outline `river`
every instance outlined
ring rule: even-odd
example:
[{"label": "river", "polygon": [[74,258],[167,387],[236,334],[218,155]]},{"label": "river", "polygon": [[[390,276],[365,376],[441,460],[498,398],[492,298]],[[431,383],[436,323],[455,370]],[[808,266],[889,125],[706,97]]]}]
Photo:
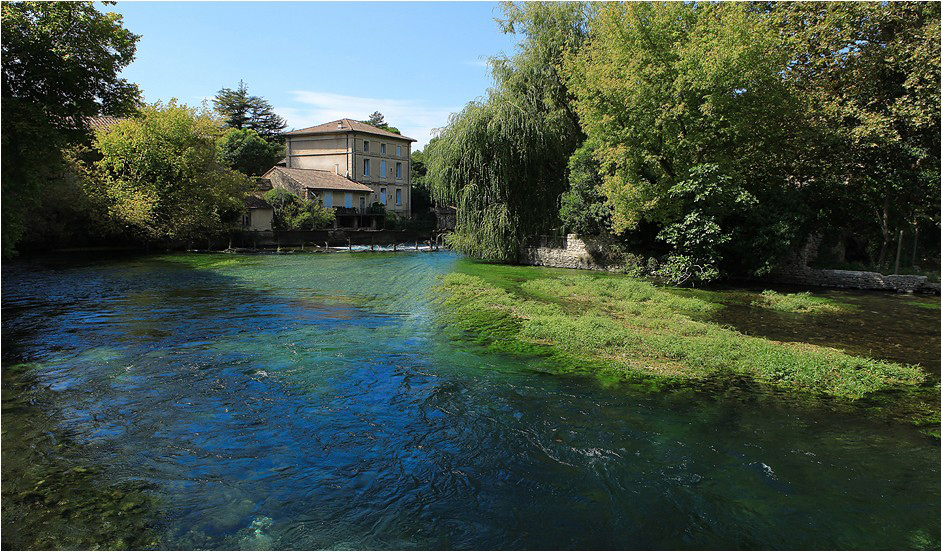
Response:
[{"label": "river", "polygon": [[[913,428],[845,411],[752,400],[739,394],[693,390],[652,392],[583,375],[554,375],[536,358],[497,355],[440,326],[431,291],[439,276],[470,262],[448,252],[244,256],[183,254],[111,259],[52,259],[3,263],[3,547],[141,547],[200,549],[705,549],[938,549],[940,545],[939,443]],[[914,358],[938,358],[938,302],[933,309],[918,310],[935,329],[914,328],[937,339],[914,347]]]}]

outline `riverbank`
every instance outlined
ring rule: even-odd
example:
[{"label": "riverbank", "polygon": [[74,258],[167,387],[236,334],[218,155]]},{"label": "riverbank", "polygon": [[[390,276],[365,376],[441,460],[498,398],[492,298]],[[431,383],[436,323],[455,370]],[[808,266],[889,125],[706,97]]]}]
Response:
[{"label": "riverbank", "polygon": [[[817,253],[817,242],[812,242],[812,247],[803,249],[800,254],[787,259],[770,274],[762,278],[734,277],[733,280],[745,283],[758,283],[768,285],[794,285],[823,288],[872,290],[939,295],[940,291],[939,282],[930,280],[925,274],[893,274],[887,275],[872,271],[813,268],[807,264]],[[642,264],[640,257],[632,259],[617,245],[603,238],[571,234],[560,237],[542,237],[520,248],[519,262],[525,265],[589,270],[633,274],[644,273],[650,269]]]},{"label": "riverbank", "polygon": [[[854,401],[884,393],[927,393],[927,375],[921,366],[850,355],[836,348],[750,336],[708,319],[724,305],[682,291],[674,292],[631,277],[605,274],[576,275],[530,267],[502,267],[500,279],[488,278],[483,270],[476,274],[451,274],[444,277],[438,292],[442,293],[443,315],[450,324],[467,331],[494,348],[505,351],[550,355],[562,369],[588,371],[606,378],[648,379],[658,383],[694,383],[731,377],[747,377],[759,383],[802,395],[824,396],[839,400]],[[777,311],[790,306],[795,313],[838,313],[853,307],[800,294],[766,294],[749,306]],[[918,419],[925,425],[938,425],[937,401],[916,400],[907,407],[907,418]]]}]

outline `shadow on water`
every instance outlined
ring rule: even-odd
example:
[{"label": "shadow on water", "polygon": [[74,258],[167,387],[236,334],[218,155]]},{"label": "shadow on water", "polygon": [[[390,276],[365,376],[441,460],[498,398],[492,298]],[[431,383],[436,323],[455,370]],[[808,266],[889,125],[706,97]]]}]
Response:
[{"label": "shadow on water", "polygon": [[[760,399],[746,385],[705,393],[691,388],[649,394],[628,383],[602,384],[588,377],[549,375],[539,359],[497,355],[447,334],[436,320],[428,293],[439,275],[453,270],[459,258],[447,253],[290,256],[177,255],[76,263],[5,263],[3,267],[4,422],[3,427],[4,547],[90,547],[148,547],[150,540],[127,540],[142,527],[150,527],[157,548],[293,549],[612,548],[939,548],[938,447],[917,432],[822,408],[795,409],[793,405]],[[24,503],[41,478],[47,479],[34,499],[73,525],[109,526],[113,533],[69,541],[66,524],[36,523],[42,514]],[[71,502],[84,507],[64,514]]]},{"label": "shadow on water", "polygon": [[842,349],[851,354],[896,362],[921,365],[935,380],[939,381],[941,358],[940,353],[940,299],[936,296],[874,291],[844,290],[789,286],[775,286],[771,288],[782,293],[808,292],[813,296],[829,300],[843,308],[840,312],[824,313],[804,313],[780,312],[751,305],[768,286],[725,287],[706,289],[707,298],[725,305],[711,317],[712,321],[731,326],[744,333],[786,342],[802,342]]}]

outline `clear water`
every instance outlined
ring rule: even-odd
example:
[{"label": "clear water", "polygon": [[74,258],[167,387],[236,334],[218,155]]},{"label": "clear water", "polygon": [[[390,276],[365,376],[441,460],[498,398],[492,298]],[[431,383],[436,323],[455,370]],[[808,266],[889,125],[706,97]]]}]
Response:
[{"label": "clear water", "polygon": [[[542,360],[494,355],[441,328],[430,293],[437,277],[466,263],[450,253],[275,255],[271,256],[179,255],[111,261],[6,263],[3,268],[4,414],[3,418],[4,548],[23,546],[36,512],[8,499],[35,487],[31,475],[81,467],[89,477],[48,479],[58,486],[53,508],[68,509],[84,495],[93,498],[64,514],[66,522],[43,521],[42,531],[74,531],[107,514],[111,532],[125,530],[110,520],[135,519],[134,531],[152,527],[157,548],[297,549],[822,548],[940,548],[939,443],[908,427],[823,409],[756,400],[744,395],[695,391],[645,392],[627,384],[604,385],[589,377],[548,374]],[[153,500],[123,516],[126,496],[100,492],[121,485],[139,487]]]}]

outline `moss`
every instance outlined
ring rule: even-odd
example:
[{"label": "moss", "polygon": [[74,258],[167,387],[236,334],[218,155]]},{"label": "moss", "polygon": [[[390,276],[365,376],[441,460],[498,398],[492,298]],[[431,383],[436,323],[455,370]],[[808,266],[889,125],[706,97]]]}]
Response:
[{"label": "moss", "polygon": [[[551,357],[567,367],[582,366],[584,370],[596,370],[608,377],[617,372],[626,378],[654,377],[689,381],[743,375],[773,386],[846,399],[858,399],[876,391],[903,386],[918,386],[926,378],[920,367],[851,356],[835,349],[804,344],[788,344],[747,336],[728,328],[693,318],[720,307],[697,297],[674,295],[643,281],[623,276],[557,274],[514,282],[507,290],[474,275],[456,273],[445,276],[441,285],[443,314],[449,323],[486,341],[491,347],[510,352],[534,352]],[[508,281],[506,268],[500,279]]]},{"label": "moss", "polygon": [[752,302],[752,306],[762,307],[781,312],[814,313],[831,313],[840,312],[846,308],[826,298],[812,296],[810,292],[805,292],[786,294],[779,293],[772,290],[764,290],[758,299]]}]

